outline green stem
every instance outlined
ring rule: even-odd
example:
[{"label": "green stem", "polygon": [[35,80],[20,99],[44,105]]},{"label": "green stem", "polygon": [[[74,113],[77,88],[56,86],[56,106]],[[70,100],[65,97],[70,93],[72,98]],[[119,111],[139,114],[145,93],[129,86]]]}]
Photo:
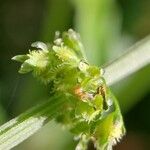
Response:
[{"label": "green stem", "polygon": [[128,50],[126,51],[124,55],[121,56],[117,59],[111,62],[105,66],[104,67],[105,72],[104,77],[108,85],[111,85],[117,82],[133,73],[146,66],[150,64],[150,36],[148,36],[148,37],[142,40],[134,45]]},{"label": "green stem", "polygon": [[56,97],[52,97],[51,100],[45,102],[33,108],[19,116],[11,120],[7,123],[0,127],[0,149],[3,150],[10,149],[17,145],[29,137],[42,127],[46,122],[52,119],[53,119],[53,117],[57,115],[64,101],[64,99],[63,99],[58,96]]}]

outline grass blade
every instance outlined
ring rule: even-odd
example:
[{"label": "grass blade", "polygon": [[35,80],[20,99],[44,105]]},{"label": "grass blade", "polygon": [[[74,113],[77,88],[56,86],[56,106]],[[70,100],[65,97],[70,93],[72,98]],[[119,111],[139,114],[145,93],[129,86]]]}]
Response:
[{"label": "grass blade", "polygon": [[0,149],[3,150],[8,150],[12,148],[20,143],[32,135],[36,132],[47,122],[52,119],[53,119],[54,115],[55,117],[59,111],[60,107],[61,107],[63,102],[64,102],[62,98],[61,100],[60,97],[52,97],[51,100],[50,100],[38,105],[39,106],[34,107],[28,111],[17,117],[11,120],[2,126],[0,128]]},{"label": "grass blade", "polygon": [[104,65],[105,72],[104,77],[108,85],[111,85],[117,82],[135,72],[147,65],[150,64],[150,36],[148,36],[148,37],[144,39],[137,43],[127,50],[128,51],[117,59],[111,62],[105,66]]}]

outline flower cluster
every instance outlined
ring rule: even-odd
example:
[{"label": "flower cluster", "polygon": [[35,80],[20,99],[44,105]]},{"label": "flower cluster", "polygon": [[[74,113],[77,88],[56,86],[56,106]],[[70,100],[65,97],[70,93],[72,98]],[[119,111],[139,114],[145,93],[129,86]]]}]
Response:
[{"label": "flower cluster", "polygon": [[110,150],[122,137],[125,133],[125,130],[121,113],[117,102],[115,98],[112,94],[107,86],[103,77],[104,70],[98,67],[93,66],[88,63],[84,53],[83,47],[78,34],[71,29],[67,31],[69,32],[64,32],[60,38],[57,31],[55,41],[51,44],[47,44],[40,42],[36,42],[31,45],[35,50],[30,50],[28,54],[24,55],[17,55],[11,59],[18,61],[22,63],[19,73],[25,73],[32,72],[34,76],[46,84],[50,84],[50,91],[53,91],[53,94],[64,93],[66,100],[56,120],[60,123],[69,128],[72,133],[74,133],[75,137],[79,140],[79,144],[77,145],[76,150],[86,150],[88,145],[88,141],[92,141],[94,145],[97,150]]}]

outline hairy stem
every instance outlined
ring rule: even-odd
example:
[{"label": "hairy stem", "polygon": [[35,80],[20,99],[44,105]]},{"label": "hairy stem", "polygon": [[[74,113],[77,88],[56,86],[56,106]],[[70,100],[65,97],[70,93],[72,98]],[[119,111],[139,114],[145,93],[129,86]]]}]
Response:
[{"label": "hairy stem", "polygon": [[104,65],[105,72],[104,77],[108,85],[111,85],[117,82],[135,72],[147,65],[150,64],[150,36],[147,37],[139,42],[138,42],[134,45],[122,55],[117,59],[111,62],[105,66]]}]

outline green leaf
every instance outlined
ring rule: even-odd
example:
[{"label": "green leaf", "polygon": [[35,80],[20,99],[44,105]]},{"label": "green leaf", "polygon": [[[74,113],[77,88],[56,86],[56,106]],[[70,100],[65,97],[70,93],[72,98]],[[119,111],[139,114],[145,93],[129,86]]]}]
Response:
[{"label": "green leaf", "polygon": [[52,96],[50,100],[40,104],[32,108],[26,112],[15,118],[11,120],[5,124],[0,127],[0,149],[10,149],[17,145],[29,137],[40,129],[46,123],[58,115],[60,113],[58,113],[61,108],[62,107],[65,100],[61,94],[61,97],[58,93],[58,95]]},{"label": "green leaf", "polygon": [[24,74],[29,72],[33,70],[33,65],[32,67],[29,63],[25,62],[21,65],[21,66],[19,70],[19,73]]},{"label": "green leaf", "polygon": [[83,46],[80,39],[80,35],[76,33],[76,32],[71,29],[69,29],[68,32],[64,32],[62,36],[63,38],[64,44],[68,45],[68,48],[69,46],[72,50],[73,48],[75,52],[80,59],[84,59],[82,58],[86,59],[86,57]]},{"label": "green leaf", "polygon": [[97,149],[100,150],[107,150],[111,149],[113,145],[117,145],[116,144],[125,134],[125,129],[122,117],[118,103],[116,99],[110,91],[109,92],[109,96],[112,101],[113,101],[112,106],[114,107],[112,111],[112,113],[110,109],[110,113],[106,112],[105,116],[108,116],[102,119],[98,120],[96,124],[95,125],[96,127],[95,131],[95,135],[98,140],[96,141]]},{"label": "green leaf", "polygon": [[19,62],[23,62],[28,59],[29,59],[29,56],[25,55],[19,55],[15,56],[11,59]]},{"label": "green leaf", "polygon": [[105,68],[105,72],[104,77],[108,85],[110,85],[114,84],[122,79],[123,79],[128,76],[142,68],[150,64],[150,36],[147,37],[140,41],[135,44],[130,48],[123,54],[120,57],[113,61],[103,66]]},{"label": "green leaf", "polygon": [[82,122],[77,123],[70,131],[76,135],[78,135],[82,133],[86,133],[90,131],[90,127],[89,126],[86,122],[82,121]]}]

